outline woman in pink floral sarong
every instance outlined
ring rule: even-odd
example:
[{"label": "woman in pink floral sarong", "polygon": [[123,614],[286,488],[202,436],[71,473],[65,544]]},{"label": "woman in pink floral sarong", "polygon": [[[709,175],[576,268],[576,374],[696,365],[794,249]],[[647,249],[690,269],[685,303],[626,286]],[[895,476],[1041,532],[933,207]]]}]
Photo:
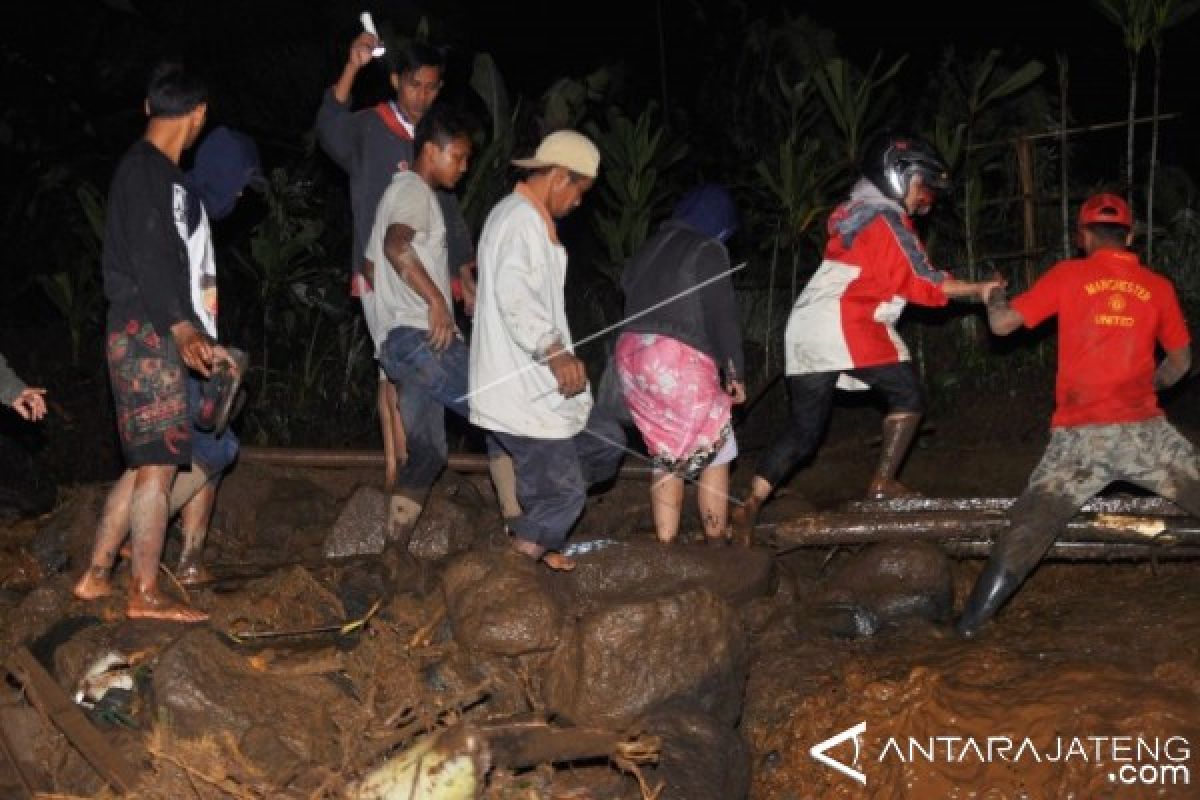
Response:
[{"label": "woman in pink floral sarong", "polygon": [[667,544],[678,536],[685,480],[696,480],[700,516],[708,542],[727,542],[729,464],[738,453],[731,426],[731,406],[744,401],[742,347],[728,254],[724,243],[736,228],[737,215],[728,191],[706,184],[682,198],[673,215],[627,264],[622,278],[626,317],[632,319],[618,339],[613,358],[626,402],[654,463],[651,496],[657,537]]}]

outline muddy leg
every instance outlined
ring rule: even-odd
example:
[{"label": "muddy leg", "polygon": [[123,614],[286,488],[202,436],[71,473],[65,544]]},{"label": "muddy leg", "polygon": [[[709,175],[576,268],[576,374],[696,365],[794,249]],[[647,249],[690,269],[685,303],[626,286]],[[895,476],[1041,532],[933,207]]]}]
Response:
[{"label": "muddy leg", "polygon": [[500,507],[502,516],[506,521],[521,515],[521,507],[517,498],[515,469],[511,457],[498,446],[494,448],[489,447],[489,456],[488,463],[490,477],[492,481]]},{"label": "muddy leg", "polygon": [[732,515],[732,538],[734,542],[743,546],[750,546],[753,542],[753,530],[756,523],[759,511],[772,492],[774,487],[763,476],[755,475],[751,483],[749,492],[740,502],[736,502]]},{"label": "muddy leg", "polygon": [[668,544],[674,541],[678,533],[684,492],[684,484],[683,479],[669,472],[654,470],[650,489],[653,515],[657,537],[660,542]]},{"label": "muddy leg", "polygon": [[136,470],[128,469],[110,490],[97,529],[90,564],[73,588],[73,593],[80,599],[89,600],[110,595],[112,590],[110,573],[121,545],[129,529],[130,521],[130,507],[137,475]]},{"label": "muddy leg", "polygon": [[707,466],[701,473],[697,483],[697,503],[707,542],[726,542],[728,538],[727,526],[729,495],[729,464]]},{"label": "muddy leg", "polygon": [[158,588],[157,575],[165,536],[168,513],[167,489],[176,471],[174,466],[155,465],[138,468],[130,508],[133,550],[132,572],[127,611],[129,618],[148,618],[184,622],[198,622],[208,619],[208,614],[171,599]]},{"label": "muddy leg", "polygon": [[[177,578],[184,586],[193,586],[210,582],[213,577],[203,563],[203,549],[210,523],[217,492],[217,479],[205,481],[180,511],[180,525],[183,535],[183,546],[177,569]],[[199,472],[203,477],[203,471],[194,465],[191,472]],[[175,482],[178,487],[180,478]]]}]

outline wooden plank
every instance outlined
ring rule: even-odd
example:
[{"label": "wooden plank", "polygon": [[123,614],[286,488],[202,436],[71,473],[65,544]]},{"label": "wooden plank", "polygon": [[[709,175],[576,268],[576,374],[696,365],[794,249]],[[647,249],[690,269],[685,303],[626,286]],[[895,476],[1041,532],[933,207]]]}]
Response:
[{"label": "wooden plank", "polygon": [[53,722],[107,783],[121,795],[130,791],[138,784],[139,774],[124,758],[122,754],[115,750],[29,651],[26,647],[19,647],[8,656],[7,668],[22,685],[29,700]]},{"label": "wooden plank", "polygon": [[[19,761],[8,738],[4,725],[0,722],[0,744],[6,757],[16,774],[24,790],[26,797],[33,800],[36,793],[32,781]],[[4,712],[0,711],[0,719]]]}]

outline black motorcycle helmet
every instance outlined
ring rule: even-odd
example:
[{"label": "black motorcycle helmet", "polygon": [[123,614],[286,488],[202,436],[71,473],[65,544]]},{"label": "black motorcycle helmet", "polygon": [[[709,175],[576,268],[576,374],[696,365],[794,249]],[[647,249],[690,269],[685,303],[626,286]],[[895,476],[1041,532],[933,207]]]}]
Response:
[{"label": "black motorcycle helmet", "polygon": [[[931,191],[938,192],[946,191],[950,186],[948,167],[932,146],[922,139],[906,132],[889,130],[875,135],[865,147],[862,163],[862,174],[887,197],[903,204],[914,176],[921,176],[923,185]],[[916,212],[921,214],[929,210],[926,206]]]}]

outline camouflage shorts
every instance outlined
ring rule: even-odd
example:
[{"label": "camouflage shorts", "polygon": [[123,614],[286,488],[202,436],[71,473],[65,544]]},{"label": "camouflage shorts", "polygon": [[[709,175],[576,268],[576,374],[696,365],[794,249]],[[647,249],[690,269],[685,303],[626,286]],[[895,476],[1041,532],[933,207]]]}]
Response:
[{"label": "camouflage shorts", "polygon": [[1179,498],[1182,488],[1195,485],[1200,478],[1197,449],[1162,416],[1136,422],[1104,425],[1091,425],[1054,429],[1047,449],[1030,478],[1026,493],[1049,494],[1068,498],[1078,506],[1115,481],[1128,481],[1169,499]]}]

